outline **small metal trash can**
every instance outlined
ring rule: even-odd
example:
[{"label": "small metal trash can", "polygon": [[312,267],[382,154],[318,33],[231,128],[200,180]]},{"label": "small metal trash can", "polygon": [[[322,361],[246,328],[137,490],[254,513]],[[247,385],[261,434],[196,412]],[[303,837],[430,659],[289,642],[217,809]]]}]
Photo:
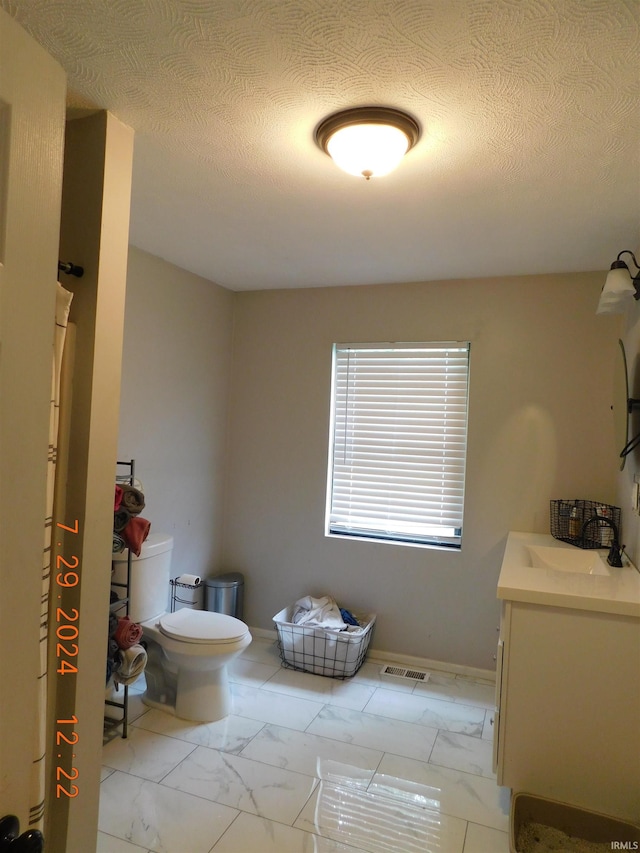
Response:
[{"label": "small metal trash can", "polygon": [[243,618],[244,576],[238,572],[230,572],[205,579],[205,610],[226,614],[241,619]]}]

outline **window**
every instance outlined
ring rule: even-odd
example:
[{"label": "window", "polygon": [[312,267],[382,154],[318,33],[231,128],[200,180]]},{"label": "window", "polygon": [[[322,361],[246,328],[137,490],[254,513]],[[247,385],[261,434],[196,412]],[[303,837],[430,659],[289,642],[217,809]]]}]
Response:
[{"label": "window", "polygon": [[461,547],[467,429],[469,343],[445,343],[405,344],[335,344],[333,352],[331,427],[327,497],[327,533],[379,540]]}]

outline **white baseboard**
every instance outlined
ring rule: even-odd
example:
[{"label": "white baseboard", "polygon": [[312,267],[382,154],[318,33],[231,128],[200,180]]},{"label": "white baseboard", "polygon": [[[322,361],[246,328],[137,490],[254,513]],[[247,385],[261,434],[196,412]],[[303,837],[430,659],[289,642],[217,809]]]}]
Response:
[{"label": "white baseboard", "polygon": [[495,683],[496,675],[495,671],[451,663],[413,656],[394,653],[372,648],[368,649],[367,660],[373,662],[403,664],[411,668],[441,671],[472,678],[485,680]]},{"label": "white baseboard", "polygon": [[[446,672],[473,678],[480,679],[495,683],[496,675],[495,671],[423,658],[415,656],[405,655],[389,652],[371,647],[367,652],[367,662],[403,664],[411,668],[431,670]],[[264,629],[251,627],[250,631],[254,637],[273,641],[277,639],[274,629]]]}]

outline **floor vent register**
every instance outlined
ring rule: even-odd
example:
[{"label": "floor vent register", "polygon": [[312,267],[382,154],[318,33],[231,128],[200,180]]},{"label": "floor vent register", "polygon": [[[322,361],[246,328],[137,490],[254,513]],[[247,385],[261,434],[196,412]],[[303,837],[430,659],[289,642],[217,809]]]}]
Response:
[{"label": "floor vent register", "polygon": [[410,669],[392,665],[385,665],[381,670],[380,674],[386,676],[391,676],[416,682],[416,681],[425,682],[429,681],[429,673],[425,671],[414,669]]}]

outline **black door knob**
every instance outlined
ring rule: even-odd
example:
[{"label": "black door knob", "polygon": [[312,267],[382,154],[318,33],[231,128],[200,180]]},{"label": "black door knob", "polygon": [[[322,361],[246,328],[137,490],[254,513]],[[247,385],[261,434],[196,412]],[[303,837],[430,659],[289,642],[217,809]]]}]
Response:
[{"label": "black door knob", "polygon": [[44,839],[40,831],[36,830],[29,830],[20,835],[20,827],[18,818],[14,815],[7,815],[0,820],[0,853],[43,853],[44,847]]},{"label": "black door knob", "polygon": [[19,823],[18,818],[14,815],[5,815],[0,821],[0,853],[5,853],[7,852],[12,841],[18,837],[19,833]]},{"label": "black door knob", "polygon": [[42,833],[37,830],[29,830],[20,835],[18,838],[11,842],[7,853],[43,853],[44,847],[44,839]]}]

